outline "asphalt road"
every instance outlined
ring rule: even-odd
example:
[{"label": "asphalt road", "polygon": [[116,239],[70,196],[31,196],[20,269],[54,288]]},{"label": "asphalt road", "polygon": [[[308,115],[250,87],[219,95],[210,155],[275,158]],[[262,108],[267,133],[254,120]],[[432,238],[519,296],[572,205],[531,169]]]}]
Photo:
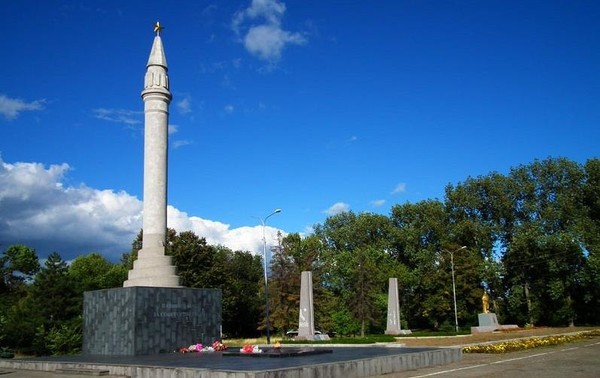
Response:
[{"label": "asphalt road", "polygon": [[537,377],[552,378],[574,377],[585,378],[600,377],[600,338],[593,338],[572,343],[503,354],[464,354],[461,362],[433,368],[429,368],[395,374],[381,376],[380,378],[396,378],[403,377],[422,378],[426,377],[455,378],[483,377],[490,378],[508,377],[513,378],[533,378]]}]

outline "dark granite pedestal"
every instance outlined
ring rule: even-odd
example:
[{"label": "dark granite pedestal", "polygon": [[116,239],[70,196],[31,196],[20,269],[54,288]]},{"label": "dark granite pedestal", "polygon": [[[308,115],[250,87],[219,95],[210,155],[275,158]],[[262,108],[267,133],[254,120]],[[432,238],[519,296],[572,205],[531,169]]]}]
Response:
[{"label": "dark granite pedestal", "polygon": [[84,293],[84,321],[83,355],[94,355],[133,356],[172,352],[181,347],[198,343],[211,344],[220,338],[221,316],[221,290],[215,289],[175,288],[157,287],[126,287],[94,291]]}]

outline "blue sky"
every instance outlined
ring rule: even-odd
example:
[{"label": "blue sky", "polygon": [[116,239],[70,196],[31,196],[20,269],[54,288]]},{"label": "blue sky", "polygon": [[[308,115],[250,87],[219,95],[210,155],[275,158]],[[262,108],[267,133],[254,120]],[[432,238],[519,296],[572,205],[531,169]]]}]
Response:
[{"label": "blue sky", "polygon": [[16,242],[30,245],[43,255],[55,250],[68,259],[97,250],[114,260],[127,251],[141,224],[143,141],[143,104],[140,97],[147,59],[153,42],[153,23],[160,19],[172,90],[169,151],[169,226],[181,231],[189,229],[213,242],[239,249],[258,250],[262,236],[259,218],[280,207],[282,212],[268,219],[268,243],[276,231],[305,233],[330,215],[343,210],[389,214],[392,205],[442,197],[445,185],[494,171],[505,173],[512,167],[548,157],[565,157],[581,163],[599,156],[600,122],[600,1],[473,1],[469,0],[311,1],[246,0],[242,1],[0,1],[2,45],[0,96],[0,250]]}]

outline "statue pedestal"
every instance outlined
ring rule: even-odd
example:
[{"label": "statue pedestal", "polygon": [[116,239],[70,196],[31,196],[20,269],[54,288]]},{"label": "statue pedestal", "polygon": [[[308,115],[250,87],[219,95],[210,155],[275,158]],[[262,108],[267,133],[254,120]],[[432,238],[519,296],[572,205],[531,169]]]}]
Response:
[{"label": "statue pedestal", "polygon": [[478,315],[479,327],[472,327],[471,332],[473,333],[492,332],[500,328],[500,324],[498,322],[496,314],[492,313],[480,313]]},{"label": "statue pedestal", "polygon": [[496,314],[492,313],[480,313],[478,315],[479,327],[471,327],[471,333],[479,333],[492,332],[501,330],[505,330],[518,328],[518,325],[500,325],[497,319]]}]

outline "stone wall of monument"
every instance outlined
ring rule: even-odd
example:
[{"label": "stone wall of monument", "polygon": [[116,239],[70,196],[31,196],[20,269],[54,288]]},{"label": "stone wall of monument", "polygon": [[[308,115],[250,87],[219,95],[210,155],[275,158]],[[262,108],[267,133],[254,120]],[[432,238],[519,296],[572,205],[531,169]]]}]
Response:
[{"label": "stone wall of monument", "polygon": [[218,289],[173,288],[159,287],[127,287],[93,291],[84,293],[84,329],[83,354],[92,355],[140,355],[172,352],[180,347],[198,343],[208,344],[220,338],[222,292]]}]

